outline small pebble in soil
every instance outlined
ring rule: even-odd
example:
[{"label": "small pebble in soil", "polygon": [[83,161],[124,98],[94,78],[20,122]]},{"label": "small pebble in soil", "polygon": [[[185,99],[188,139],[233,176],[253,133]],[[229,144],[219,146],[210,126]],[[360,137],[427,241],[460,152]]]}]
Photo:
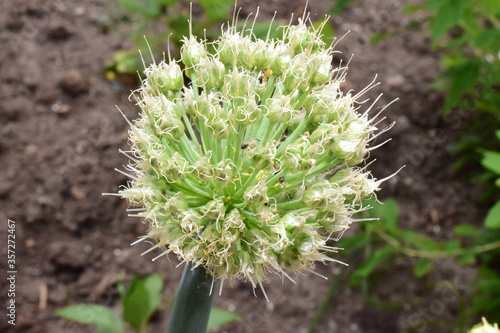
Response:
[{"label": "small pebble in soil", "polygon": [[387,83],[392,87],[398,87],[404,85],[405,81],[405,77],[399,74],[395,74],[397,75],[392,75],[387,78]]},{"label": "small pebble in soil", "polygon": [[33,248],[36,244],[36,241],[32,238],[30,238],[26,240],[25,245],[26,248],[29,249]]},{"label": "small pebble in soil", "polygon": [[86,11],[84,6],[79,6],[77,7],[73,10],[73,14],[76,16],[80,16],[84,15]]},{"label": "small pebble in soil", "polygon": [[86,194],[84,190],[83,189],[77,186],[72,186],[70,189],[70,194],[73,199],[78,200],[82,200],[86,198]]},{"label": "small pebble in soil", "polygon": [[72,97],[76,97],[84,94],[88,92],[90,87],[90,83],[88,75],[79,70],[73,69],[64,72],[61,77],[60,82],[59,80],[59,85],[63,92]]},{"label": "small pebble in soil", "polygon": [[64,104],[60,101],[59,100],[52,104],[50,108],[52,112],[63,115],[64,114],[68,114],[71,108],[70,109],[70,105],[66,104]]}]

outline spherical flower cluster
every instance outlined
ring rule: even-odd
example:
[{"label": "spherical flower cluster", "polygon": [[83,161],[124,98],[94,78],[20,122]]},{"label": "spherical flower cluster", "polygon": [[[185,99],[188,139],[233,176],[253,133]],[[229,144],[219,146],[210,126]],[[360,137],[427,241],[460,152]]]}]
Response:
[{"label": "spherical flower cluster", "polygon": [[283,39],[257,39],[250,30],[237,31],[235,27],[229,27],[216,42],[208,43],[193,36],[186,37],[181,52],[182,64],[171,60],[152,65],[146,69],[141,88],[137,92],[141,115],[131,126],[130,135],[131,151],[127,154],[132,161],[128,168],[134,173],[133,180],[118,194],[136,207],[137,215],[149,221],[150,229],[145,238],[153,238],[158,243],[152,248],[162,248],[162,254],[174,253],[182,260],[204,266],[211,275],[220,279],[241,278],[260,286],[269,271],[289,276],[284,271],[311,270],[317,261],[333,260],[328,253],[337,250],[327,242],[349,228],[355,213],[365,209],[362,200],[373,195],[380,185],[360,164],[366,157],[369,143],[376,128],[366,114],[357,113],[356,97],[339,89],[347,68],[332,68],[332,47],[323,42],[320,31],[310,27],[302,20],[298,25],[283,27]]}]

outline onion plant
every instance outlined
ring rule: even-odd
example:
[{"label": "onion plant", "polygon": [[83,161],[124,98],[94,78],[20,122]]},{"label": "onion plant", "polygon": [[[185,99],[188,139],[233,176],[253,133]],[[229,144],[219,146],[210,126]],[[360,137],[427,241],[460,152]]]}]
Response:
[{"label": "onion plant", "polygon": [[169,325],[169,332],[205,332],[216,282],[220,281],[221,291],[225,280],[242,279],[261,289],[267,299],[263,285],[268,273],[275,273],[294,281],[289,272],[313,271],[317,262],[338,261],[333,254],[338,250],[332,243],[356,220],[354,214],[369,208],[362,201],[374,195],[383,180],[376,180],[367,169],[365,162],[377,129],[376,117],[369,116],[370,106],[360,113],[361,97],[373,84],[356,94],[340,90],[348,66],[332,67],[334,41],[326,44],[320,31],[325,23],[314,29],[306,15],[296,23],[281,27],[282,39],[259,39],[253,34],[251,21],[238,30],[236,22],[224,28],[221,37],[212,43],[191,34],[183,39],[180,62],[169,58],[147,67],[141,86],[135,93],[141,112],[139,118],[130,123],[129,140],[132,148],[126,154],[131,161],[124,172],[133,179],[117,194],[130,202],[134,216],[142,217],[150,226],[148,233],[137,241],[152,239],[156,244],[147,252],[157,249],[161,252],[155,259],[170,253],[186,264]]}]

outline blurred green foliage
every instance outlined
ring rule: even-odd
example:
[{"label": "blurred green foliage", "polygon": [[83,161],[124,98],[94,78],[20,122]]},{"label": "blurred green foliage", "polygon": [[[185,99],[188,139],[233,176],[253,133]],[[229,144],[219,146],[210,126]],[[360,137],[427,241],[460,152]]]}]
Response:
[{"label": "blurred green foliage", "polygon": [[[427,21],[429,25],[429,33],[434,51],[439,52],[442,71],[433,84],[434,88],[444,92],[443,112],[461,114],[469,113],[471,119],[467,127],[459,134],[459,138],[453,149],[459,158],[455,169],[463,173],[467,173],[473,182],[487,182],[491,180],[489,171],[479,168],[478,162],[482,156],[481,150],[500,151],[500,141],[496,140],[494,134],[500,127],[500,0],[480,0],[476,1],[460,0],[427,0],[418,5],[405,7],[405,11],[409,13],[420,11],[427,13]],[[485,192],[485,197],[500,197],[500,192],[490,185]]]},{"label": "blurred green foliage", "polygon": [[[357,235],[340,239],[338,246],[349,250],[348,261],[359,260],[352,270],[342,269],[342,273],[334,280],[308,331],[312,333],[340,284],[339,279],[346,275],[350,285],[362,287],[369,302],[379,307],[392,308],[399,306],[375,298],[372,292],[379,277],[394,273],[396,263],[402,258],[413,265],[414,279],[424,278],[438,264],[440,258],[455,258],[460,265],[471,265],[477,268],[476,280],[470,288],[473,292],[473,304],[463,304],[455,327],[451,328],[448,323],[442,323],[452,331],[463,332],[482,315],[494,322],[500,322],[500,190],[500,62],[500,0],[423,0],[420,4],[403,7],[403,12],[409,14],[420,12],[426,14],[393,31],[374,34],[370,39],[374,43],[403,32],[421,28],[428,27],[427,33],[431,41],[431,51],[440,54],[441,71],[431,87],[443,92],[444,100],[441,111],[446,115],[465,120],[468,125],[459,135],[453,149],[459,159],[454,168],[469,176],[472,181],[484,184],[485,190],[482,199],[497,200],[488,213],[482,225],[478,221],[457,225],[448,241],[439,242],[419,232],[404,229],[399,226],[399,206],[395,200],[389,199],[382,205],[375,201],[366,203],[374,207],[364,217],[378,218],[378,221],[363,222]],[[339,0],[331,10],[331,14],[338,14],[354,0]],[[450,288],[454,287],[448,281],[435,281]],[[408,330],[416,331],[422,327],[415,327]]]},{"label": "blurred green foliage", "polygon": [[[179,0],[116,0],[118,7],[113,29],[120,30],[118,26],[125,26],[126,33],[133,45],[132,49],[120,50],[116,52],[106,66],[105,71],[106,76],[111,82],[120,77],[135,81],[138,73],[142,73],[144,66],[158,59],[153,58],[172,51],[172,56],[176,57],[179,53],[183,37],[193,35],[209,40],[216,40],[221,35],[221,24],[232,24],[235,2],[231,0],[192,0],[191,7],[187,7],[187,3]],[[254,37],[262,39],[281,37],[282,29],[277,28],[279,24],[275,23],[271,29],[272,21],[266,21],[246,22],[246,18],[240,18],[236,28],[240,30],[246,25],[248,29],[251,25]],[[316,27],[322,26],[325,41],[328,45],[333,41],[334,31],[331,24],[323,25],[324,18],[311,23]],[[341,0],[332,10],[344,8],[347,3],[354,0]],[[253,17],[247,19],[253,21]]]},{"label": "blurred green foliage", "polygon": [[[481,164],[488,170],[493,173],[495,178],[496,178],[494,183],[498,187],[500,187],[500,152],[496,151],[492,151],[484,150],[482,154]],[[486,228],[491,228],[500,229],[500,201],[499,199],[489,211],[486,217],[485,224]],[[500,130],[495,131],[496,139],[500,141]]]},{"label": "blurred green foliage", "polygon": [[[414,10],[423,10],[429,13],[429,23],[431,40],[436,49],[442,53],[440,62],[443,69],[433,86],[445,93],[443,112],[469,112],[473,114],[472,120],[459,138],[454,148],[459,158],[458,171],[465,171],[468,166],[478,171],[470,175],[473,182],[482,182],[486,189],[483,197],[496,202],[489,211],[482,227],[477,228],[474,240],[479,247],[488,244],[499,244],[500,238],[500,151],[500,0],[426,0],[421,5],[413,7]],[[478,315],[485,315],[495,321],[500,321],[500,259],[500,251],[497,247],[478,256],[478,276],[475,285],[475,295],[472,311]],[[478,160],[484,168],[478,168]]]},{"label": "blurred green foliage", "polygon": [[[470,287],[473,292],[473,299],[472,306],[465,305],[460,309],[459,318],[455,326],[451,331],[462,332],[480,316],[485,316],[494,321],[500,321],[500,280],[498,276],[500,264],[500,226],[494,225],[495,229],[479,227],[469,224],[461,224],[454,227],[452,237],[446,241],[437,241],[431,237],[418,232],[399,227],[399,206],[394,199],[388,199],[382,204],[374,200],[366,203],[374,208],[365,212],[365,217],[378,219],[377,221],[363,222],[360,231],[353,236],[343,238],[337,243],[338,247],[348,249],[349,253],[354,253],[348,260],[357,261],[347,275],[347,281],[354,287],[361,287],[369,302],[377,307],[389,309],[401,309],[402,304],[393,304],[374,296],[373,292],[377,285],[386,274],[394,274],[398,262],[404,261],[412,263],[414,279],[419,279],[424,277],[433,270],[435,266],[440,264],[440,259],[447,258],[453,258],[461,265],[478,267],[478,274],[475,282]],[[452,281],[436,281],[432,283],[448,286],[453,293],[460,293],[453,288]],[[334,280],[331,286],[338,286],[338,281]],[[334,293],[328,293],[326,298],[332,298]],[[423,295],[415,295],[414,302]],[[440,318],[435,318],[438,325],[443,323],[439,323]],[[415,284],[424,283],[416,281]]]},{"label": "blurred green foliage", "polygon": [[[495,139],[494,132],[500,128],[500,0],[422,0],[420,4],[404,6],[402,11],[407,14],[423,13],[420,18],[413,20],[405,26],[392,31],[374,34],[370,40],[375,43],[399,33],[421,27],[425,34],[430,38],[432,51],[440,55],[441,72],[432,84],[433,88],[443,92],[444,100],[441,108],[444,115],[464,120],[469,124],[457,134],[458,138],[452,149],[456,154],[457,158],[454,169],[467,176],[475,183],[488,183],[490,174],[480,167],[478,162],[481,158],[481,149],[500,151],[500,142]],[[500,193],[494,186],[486,186],[483,198],[499,197]]]},{"label": "blurred green foliage", "polygon": [[146,326],[155,310],[159,307],[163,286],[163,280],[159,274],[153,274],[143,279],[133,278],[128,289],[120,286],[122,297],[122,315],[121,317],[114,313],[110,308],[97,304],[81,304],[71,305],[58,310],[54,313],[59,317],[80,323],[94,325],[95,329],[97,333],[124,333],[124,322],[128,324],[135,332],[142,333],[146,331]]},{"label": "blurred green foliage", "polygon": [[[474,301],[470,312],[475,315],[485,315],[495,322],[500,320],[500,231],[500,51],[500,0],[424,0],[419,4],[404,7],[403,12],[411,14],[418,12],[426,14],[421,18],[396,31],[373,36],[372,41],[377,41],[416,26],[429,27],[423,30],[430,38],[432,51],[437,52],[440,57],[441,72],[432,85],[433,88],[443,92],[444,100],[441,111],[447,116],[463,119],[466,125],[457,136],[457,141],[452,148],[458,159],[454,169],[461,174],[468,176],[473,183],[483,185],[484,191],[480,199],[494,202],[482,225],[476,221],[469,221],[475,225],[461,225],[456,227],[454,238],[440,249],[425,241],[419,243],[426,248],[416,249],[420,255],[427,253],[432,255],[445,254],[456,257],[461,264],[468,264],[471,260],[477,263],[478,275],[474,286]],[[396,234],[386,226],[383,232],[376,231],[377,236],[382,236],[393,245],[399,245],[393,240],[404,241],[409,239]],[[415,267],[416,276],[425,274],[432,265],[427,258],[422,258]],[[365,229],[360,237],[367,237],[380,227],[376,226]],[[377,258],[388,256],[383,247],[378,249]],[[385,211],[385,215],[389,214],[389,221],[393,218],[390,212]],[[464,247],[464,238],[470,244]],[[398,253],[407,252],[400,249]]]},{"label": "blurred green foliage", "polygon": [[403,9],[407,13],[413,13],[419,11],[427,12],[431,41],[435,49],[442,54],[440,62],[443,70],[434,84],[434,87],[445,92],[445,101],[443,106],[445,113],[453,110],[471,108],[475,110],[489,112],[500,116],[500,65],[498,40],[500,40],[500,0],[479,0],[475,1],[463,0],[425,0],[420,5],[407,6]]},{"label": "blurred green foliage", "polygon": [[331,8],[330,7],[329,13],[332,15],[336,15],[340,14],[345,10],[347,6],[357,0],[336,0]]},{"label": "blurred green foliage", "polygon": [[[154,312],[160,308],[163,288],[163,280],[159,274],[153,274],[143,278],[133,278],[128,288],[121,284],[118,286],[122,299],[122,315],[118,316],[112,309],[98,304],[79,304],[67,306],[56,311],[55,315],[68,320],[83,324],[93,325],[97,333],[125,333],[124,322],[137,333],[143,333],[147,331],[147,326]],[[208,331],[215,329],[223,325],[241,319],[238,314],[217,308],[213,308],[210,315],[208,327]]]},{"label": "blurred green foliage", "polygon": [[[182,38],[189,35],[191,9],[183,2],[179,0],[116,0],[118,16],[115,20],[114,28],[118,30],[118,26],[126,26],[126,32],[134,46],[129,50],[123,50],[117,51],[106,67],[106,75],[108,79],[112,80],[121,75],[136,75],[144,69],[143,61],[148,64],[155,60],[154,57],[168,52],[167,40],[176,51],[180,48]],[[209,39],[216,39],[220,33],[220,24],[227,21],[231,9],[234,4],[234,0],[199,0],[192,1],[193,11],[192,34],[199,36],[204,36]]]}]

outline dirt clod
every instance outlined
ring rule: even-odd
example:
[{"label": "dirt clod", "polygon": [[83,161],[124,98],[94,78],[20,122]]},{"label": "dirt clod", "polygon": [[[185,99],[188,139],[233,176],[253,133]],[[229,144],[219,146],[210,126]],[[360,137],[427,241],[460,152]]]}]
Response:
[{"label": "dirt clod", "polygon": [[68,40],[73,34],[72,32],[68,30],[69,29],[62,25],[56,25],[58,26],[51,27],[46,31],[46,35],[49,40],[54,41],[60,42]]},{"label": "dirt clod", "polygon": [[63,92],[72,97],[76,97],[88,93],[90,86],[89,76],[82,71],[74,69],[66,71],[62,74],[59,85]]},{"label": "dirt clod", "polygon": [[52,244],[50,244],[50,252],[49,257],[51,262],[55,264],[59,269],[66,270],[66,269],[73,270],[80,270],[84,268],[87,264],[87,257],[90,251],[85,246],[82,242],[75,241],[73,244],[65,242],[55,242]]}]

